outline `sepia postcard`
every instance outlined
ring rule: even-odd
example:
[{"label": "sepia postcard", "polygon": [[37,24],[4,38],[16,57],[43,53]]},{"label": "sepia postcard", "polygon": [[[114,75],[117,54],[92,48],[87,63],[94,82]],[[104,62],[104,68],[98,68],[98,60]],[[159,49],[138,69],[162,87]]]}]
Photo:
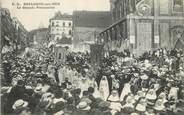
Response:
[{"label": "sepia postcard", "polygon": [[1,105],[0,114],[3,115],[184,115],[184,0],[0,0],[0,68],[0,99]]}]

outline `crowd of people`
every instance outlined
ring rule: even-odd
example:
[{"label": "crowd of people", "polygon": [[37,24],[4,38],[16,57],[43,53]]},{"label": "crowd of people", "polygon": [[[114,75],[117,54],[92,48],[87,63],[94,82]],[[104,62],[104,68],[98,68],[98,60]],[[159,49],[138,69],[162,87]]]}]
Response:
[{"label": "crowd of people", "polygon": [[175,50],[168,51],[164,49],[157,49],[159,50],[144,53],[141,57],[137,58],[132,57],[129,53],[124,54],[120,56],[115,54],[103,58],[103,61],[98,66],[92,67],[89,54],[79,53],[69,53],[67,56],[66,63],[62,64],[55,63],[54,58],[49,56],[45,55],[46,59],[42,58],[25,58],[19,57],[12,53],[8,53],[2,57],[3,62],[4,78],[0,81],[2,82],[1,93],[1,113],[5,115],[58,115],[184,115],[184,58],[183,52]]}]

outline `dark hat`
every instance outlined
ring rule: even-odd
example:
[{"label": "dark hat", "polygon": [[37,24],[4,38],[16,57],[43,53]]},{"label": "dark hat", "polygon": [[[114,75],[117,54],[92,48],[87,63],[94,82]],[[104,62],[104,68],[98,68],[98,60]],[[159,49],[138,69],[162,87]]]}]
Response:
[{"label": "dark hat", "polygon": [[65,107],[65,103],[61,101],[60,101],[54,104],[54,106],[53,111],[56,112],[63,110]]},{"label": "dark hat", "polygon": [[89,87],[88,90],[89,93],[94,93],[94,88],[93,87]]},{"label": "dark hat", "polygon": [[77,88],[76,91],[76,93],[81,93],[81,89],[79,88]]},{"label": "dark hat", "polygon": [[17,85],[18,86],[23,86],[24,85],[24,81],[22,80],[18,80]]},{"label": "dark hat", "polygon": [[102,108],[106,108],[110,106],[110,102],[104,101],[100,101],[102,102],[99,102],[98,106]]}]

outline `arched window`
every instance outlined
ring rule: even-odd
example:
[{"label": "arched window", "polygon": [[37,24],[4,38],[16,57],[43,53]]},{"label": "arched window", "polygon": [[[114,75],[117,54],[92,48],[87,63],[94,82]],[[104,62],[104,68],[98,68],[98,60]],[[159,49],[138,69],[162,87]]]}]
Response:
[{"label": "arched window", "polygon": [[183,0],[173,0],[173,8],[174,12],[182,12],[183,10]]},{"label": "arched window", "polygon": [[58,59],[61,59],[61,53],[59,53],[59,55]]}]

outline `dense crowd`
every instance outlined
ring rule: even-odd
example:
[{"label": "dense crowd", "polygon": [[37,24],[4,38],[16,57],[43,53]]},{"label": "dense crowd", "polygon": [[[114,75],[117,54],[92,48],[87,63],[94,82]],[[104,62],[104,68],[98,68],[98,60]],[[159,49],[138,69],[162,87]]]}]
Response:
[{"label": "dense crowd", "polygon": [[1,110],[2,114],[29,115],[184,115],[184,61],[183,52],[175,50],[168,51],[164,49],[160,49],[158,50],[144,53],[141,57],[137,58],[132,57],[129,53],[122,53],[122,55],[118,55],[114,54],[103,58],[103,62],[94,69],[90,63],[90,58],[89,54],[79,53],[69,53],[67,56],[66,63],[62,64],[55,63],[54,59],[46,53],[45,58],[24,58],[16,56],[14,53],[8,53],[3,56],[2,61],[3,59],[4,78],[0,81],[2,82],[1,93]]}]

